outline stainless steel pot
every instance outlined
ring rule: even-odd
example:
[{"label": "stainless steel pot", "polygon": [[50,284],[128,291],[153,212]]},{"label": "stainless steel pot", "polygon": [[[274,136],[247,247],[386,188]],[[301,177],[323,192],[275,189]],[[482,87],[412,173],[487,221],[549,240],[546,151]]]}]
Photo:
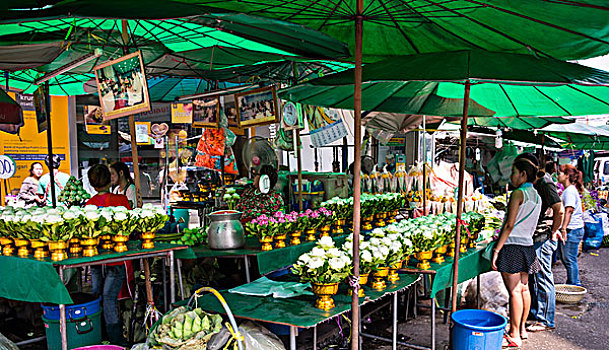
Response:
[{"label": "stainless steel pot", "polygon": [[223,250],[230,249],[235,249],[243,247],[245,243],[244,229],[240,221],[242,213],[237,211],[227,210],[213,212],[208,215],[211,221],[207,231],[208,235],[208,242],[211,249]]}]

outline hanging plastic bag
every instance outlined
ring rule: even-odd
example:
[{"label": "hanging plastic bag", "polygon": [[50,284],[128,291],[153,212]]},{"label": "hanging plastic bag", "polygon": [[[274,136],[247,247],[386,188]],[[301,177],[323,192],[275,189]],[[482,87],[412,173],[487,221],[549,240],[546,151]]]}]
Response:
[{"label": "hanging plastic bag", "polygon": [[601,217],[596,214],[592,214],[591,217],[596,221],[592,222],[585,222],[585,230],[583,242],[583,250],[594,249],[599,249],[603,241],[604,232],[603,231],[603,226]]},{"label": "hanging plastic bag", "polygon": [[286,131],[282,128],[280,128],[276,138],[275,139],[275,144],[276,148],[282,150],[287,151],[291,151],[294,149],[293,144],[294,140],[290,131]]},{"label": "hanging plastic bag", "polygon": [[[251,350],[286,350],[281,340],[274,334],[265,328],[250,321],[245,321],[239,328],[239,332],[244,338],[244,349]],[[225,326],[222,330],[211,339],[207,346],[208,350],[220,350],[225,348],[227,342],[234,341],[230,332]]]}]

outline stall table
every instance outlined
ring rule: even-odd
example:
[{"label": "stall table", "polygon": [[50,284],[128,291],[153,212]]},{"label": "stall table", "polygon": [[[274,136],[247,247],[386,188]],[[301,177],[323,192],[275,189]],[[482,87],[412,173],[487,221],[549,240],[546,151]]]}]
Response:
[{"label": "stall table", "polygon": [[[334,298],[336,307],[328,311],[321,310],[314,307],[315,296],[309,295],[304,295],[292,298],[277,299],[270,296],[264,297],[238,294],[225,291],[221,292],[235,317],[239,318],[285,325],[290,327],[290,350],[296,350],[296,344],[297,328],[309,328],[314,327],[313,349],[316,349],[316,325],[349,311],[351,307],[351,297],[347,295],[347,286],[341,285],[338,293]],[[397,335],[397,293],[414,285],[421,277],[417,275],[401,274],[400,280],[394,283],[389,283],[384,291],[377,291],[364,285],[365,297],[360,298],[360,306],[377,301],[386,295],[393,295],[393,349],[396,349]],[[207,294],[198,298],[197,306],[207,311],[219,313],[225,313],[224,309],[218,300],[212,295]]]},{"label": "stall table", "polygon": [[60,311],[60,327],[63,350],[67,350],[67,342],[65,308],[65,304],[74,304],[63,282],[63,273],[65,269],[127,261],[155,257],[163,257],[169,260],[170,274],[170,289],[171,301],[175,302],[174,263],[174,252],[186,249],[188,247],[164,243],[156,243],[154,249],[139,249],[139,242],[129,242],[129,248],[127,252],[118,253],[111,251],[101,251],[99,255],[92,257],[75,257],[60,261],[52,261],[48,258],[39,260],[32,257],[24,258],[12,256],[0,256],[0,280],[4,281],[0,286],[0,297],[8,299],[32,302],[45,302],[58,304]]}]

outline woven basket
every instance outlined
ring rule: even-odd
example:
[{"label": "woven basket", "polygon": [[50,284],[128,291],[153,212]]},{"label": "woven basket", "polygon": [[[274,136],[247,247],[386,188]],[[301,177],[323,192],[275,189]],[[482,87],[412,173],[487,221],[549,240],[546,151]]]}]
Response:
[{"label": "woven basket", "polygon": [[557,302],[568,304],[575,304],[579,303],[587,292],[586,288],[579,286],[562,284],[555,285],[556,294],[556,298]]}]

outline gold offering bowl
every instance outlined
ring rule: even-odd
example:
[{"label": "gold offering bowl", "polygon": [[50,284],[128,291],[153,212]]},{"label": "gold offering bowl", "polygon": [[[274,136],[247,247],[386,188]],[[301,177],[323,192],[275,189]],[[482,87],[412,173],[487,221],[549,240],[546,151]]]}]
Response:
[{"label": "gold offering bowl", "polygon": [[426,270],[430,268],[431,267],[429,261],[432,257],[434,252],[430,251],[425,251],[423,252],[419,252],[415,254],[415,258],[420,261],[418,262],[417,268],[424,270]]},{"label": "gold offering bowl", "polygon": [[85,238],[80,240],[80,243],[83,248],[82,253],[83,257],[92,257],[97,255],[98,253],[97,246],[99,243],[99,239],[97,238]]},{"label": "gold offering bowl", "polygon": [[50,251],[51,251],[51,260],[54,261],[59,261],[67,259],[68,257],[66,250],[68,246],[67,242],[63,241],[57,241],[53,242],[48,242],[48,246]]},{"label": "gold offering bowl", "polygon": [[129,236],[123,235],[118,235],[118,234],[112,236],[112,241],[115,243],[114,247],[114,251],[120,253],[128,251],[128,246],[127,248],[126,242],[128,242],[129,238]]},{"label": "gold offering bowl", "polygon": [[332,296],[338,293],[338,283],[311,283],[312,287],[312,292],[319,298],[315,300],[315,307],[325,311],[329,311],[336,306],[332,297]]},{"label": "gold offering bowl", "polygon": [[80,240],[77,238],[73,238],[69,240],[69,252],[70,254],[75,256],[79,255],[82,251],[82,248],[80,244]]},{"label": "gold offering bowl", "polygon": [[[365,274],[361,274],[359,277],[359,284],[360,286],[358,290],[358,297],[364,297],[365,295],[365,293],[363,289],[363,286],[367,284],[369,278],[369,274],[367,273]],[[351,287],[348,291],[348,295],[351,296],[352,296],[353,293]]]},{"label": "gold offering bowl", "polygon": [[301,244],[301,242],[300,238],[302,234],[302,231],[296,231],[292,233],[291,232],[291,237],[290,244],[293,245],[297,245]]},{"label": "gold offering bowl", "polygon": [[320,228],[321,234],[320,238],[321,237],[328,236],[330,235],[331,228],[330,225],[327,225]]},{"label": "gold offering bowl", "polygon": [[99,238],[101,241],[102,246],[101,247],[102,249],[111,250],[112,250],[114,246],[113,241],[113,236],[111,235],[101,235]]},{"label": "gold offering bowl", "polygon": [[142,241],[142,249],[153,249],[154,247],[154,241],[153,241],[156,236],[157,235],[153,232],[147,232],[139,234]]},{"label": "gold offering bowl", "polygon": [[434,250],[435,255],[436,254],[432,261],[439,264],[445,262],[444,256],[443,255],[447,253],[448,247],[449,246],[445,245]]},{"label": "gold offering bowl", "polygon": [[261,250],[264,251],[269,251],[273,249],[273,247],[271,243],[273,242],[273,237],[271,236],[265,236],[267,237],[263,237],[259,238],[260,242],[262,245]]},{"label": "gold offering bowl", "polygon": [[389,267],[380,267],[379,269],[372,272],[373,281],[371,285],[371,287],[377,290],[381,291],[385,289],[386,288],[386,284],[384,280],[389,274]]},{"label": "gold offering bowl", "polygon": [[402,266],[402,261],[399,262],[394,264],[390,266],[390,271],[388,275],[387,280],[393,283],[394,283],[400,280],[397,270],[401,268]]},{"label": "gold offering bowl", "polygon": [[30,255],[30,251],[27,247],[31,244],[30,243],[27,239],[15,238],[14,239],[15,247],[19,248],[18,249],[18,256],[21,257],[26,257]]},{"label": "gold offering bowl", "polygon": [[308,242],[311,242],[316,241],[316,230],[314,229],[308,229],[304,232],[306,233],[306,238],[304,239]]},{"label": "gold offering bowl", "polygon": [[275,249],[284,248],[286,247],[285,239],[286,241],[287,236],[286,234],[282,234],[280,235],[276,235],[273,237],[275,242]]},{"label": "gold offering bowl", "polygon": [[14,243],[12,239],[7,237],[0,237],[0,245],[2,245],[2,254],[6,256],[9,256],[14,254],[14,250],[15,250],[13,245]]}]

